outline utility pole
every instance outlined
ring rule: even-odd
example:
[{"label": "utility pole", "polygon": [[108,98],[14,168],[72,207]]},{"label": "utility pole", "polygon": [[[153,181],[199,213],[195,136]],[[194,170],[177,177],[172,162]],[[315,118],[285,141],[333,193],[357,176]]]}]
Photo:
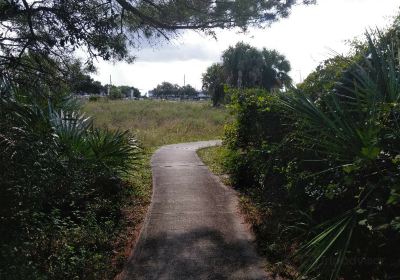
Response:
[{"label": "utility pole", "polygon": [[301,83],[303,82],[301,70],[300,69],[296,71],[299,73],[300,84]]},{"label": "utility pole", "polygon": [[111,95],[110,94],[111,86],[111,73],[110,75],[110,80],[107,90],[107,96]]},{"label": "utility pole", "polygon": [[[182,100],[183,99],[184,101],[185,97],[185,91],[183,91],[183,98],[181,95],[180,99]],[[184,84],[183,82],[185,88],[186,84],[186,76],[184,73]]]}]

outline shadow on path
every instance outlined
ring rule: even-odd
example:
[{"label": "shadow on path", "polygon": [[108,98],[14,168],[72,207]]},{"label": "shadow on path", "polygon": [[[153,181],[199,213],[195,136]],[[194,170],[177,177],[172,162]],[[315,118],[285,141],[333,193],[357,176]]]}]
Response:
[{"label": "shadow on path", "polygon": [[257,259],[249,246],[248,240],[237,240],[233,242],[226,241],[224,237],[217,231],[206,228],[198,228],[186,233],[170,235],[166,233],[147,239],[141,250],[141,254],[136,258],[132,259],[126,273],[126,279],[238,279],[266,279],[264,275],[255,264],[259,263]]}]

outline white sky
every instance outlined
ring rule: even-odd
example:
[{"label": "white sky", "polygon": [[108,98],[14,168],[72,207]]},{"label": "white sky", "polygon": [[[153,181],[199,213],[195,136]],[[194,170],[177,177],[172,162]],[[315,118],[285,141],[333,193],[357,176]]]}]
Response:
[{"label": "white sky", "polygon": [[361,35],[369,28],[382,27],[388,26],[392,21],[393,16],[399,13],[400,0],[317,0],[318,4],[314,6],[296,6],[289,17],[280,21],[265,29],[252,29],[246,34],[241,34],[234,31],[217,31],[217,40],[210,37],[193,32],[187,32],[178,39],[166,44],[160,45],[156,48],[144,48],[134,53],[138,58],[133,64],[129,64],[120,62],[115,64],[102,61],[97,62],[98,72],[93,77],[104,84],[108,83],[111,74],[113,85],[128,85],[138,87],[143,94],[165,80],[183,86],[183,77],[186,76],[186,84],[190,84],[197,89],[201,89],[201,75],[209,65],[220,60],[221,53],[230,46],[242,41],[260,49],[264,47],[270,49],[275,49],[286,56],[292,67],[291,75],[296,83],[302,80],[322,61],[332,56],[336,53],[347,53],[349,49],[345,41]]}]

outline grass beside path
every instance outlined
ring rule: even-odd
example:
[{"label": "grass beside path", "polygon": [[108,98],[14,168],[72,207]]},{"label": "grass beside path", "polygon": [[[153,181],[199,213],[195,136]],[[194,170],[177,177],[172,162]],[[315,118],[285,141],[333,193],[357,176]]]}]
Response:
[{"label": "grass beside path", "polygon": [[209,168],[215,175],[219,175],[220,176],[225,174],[224,169],[224,156],[226,152],[226,148],[223,146],[217,146],[215,147],[209,147],[198,150],[197,153],[201,159]]},{"label": "grass beside path", "polygon": [[112,275],[115,276],[121,272],[138,238],[142,224],[151,200],[152,188],[152,177],[150,163],[151,153],[144,153],[138,165],[133,173],[128,179],[131,190],[121,206],[122,222],[120,227],[116,231],[116,238],[110,241],[113,253],[110,269],[112,269]]}]

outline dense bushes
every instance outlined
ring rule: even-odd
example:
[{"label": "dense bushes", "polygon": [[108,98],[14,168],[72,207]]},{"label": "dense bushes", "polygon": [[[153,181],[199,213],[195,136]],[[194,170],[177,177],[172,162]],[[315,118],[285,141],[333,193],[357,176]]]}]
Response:
[{"label": "dense bushes", "polygon": [[[254,227],[261,243],[261,247],[272,262],[284,262],[290,254],[293,258],[290,263],[298,266],[297,271],[322,279],[394,279],[400,277],[400,197],[399,184],[400,180],[399,121],[400,76],[395,45],[385,43],[385,38],[376,39],[369,37],[365,49],[359,51],[356,56],[340,61],[340,67],[346,70],[342,74],[334,73],[326,81],[318,80],[327,85],[324,92],[318,93],[307,91],[314,85],[303,85],[299,91],[275,95],[257,90],[235,92],[232,106],[237,120],[227,127],[225,141],[230,151],[227,165],[235,185],[239,186],[256,201],[263,220]],[[297,275],[286,268],[286,274]]]},{"label": "dense bushes", "polygon": [[65,110],[52,110],[51,102],[47,108],[33,102],[25,103],[20,100],[16,101],[15,94],[3,94],[0,103],[0,269],[0,279],[108,279],[112,277],[111,262],[113,257],[112,245],[121,223],[121,208],[132,191],[130,184],[122,179],[132,167],[139,155],[139,149],[134,139],[126,132],[101,130],[93,128],[91,121],[82,115],[62,104],[57,104]]}]

